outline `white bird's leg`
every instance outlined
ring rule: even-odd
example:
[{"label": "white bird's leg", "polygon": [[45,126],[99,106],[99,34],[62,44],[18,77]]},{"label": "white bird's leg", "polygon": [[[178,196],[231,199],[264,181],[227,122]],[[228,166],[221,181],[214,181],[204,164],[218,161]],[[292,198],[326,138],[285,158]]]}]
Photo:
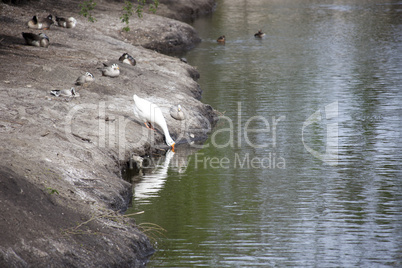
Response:
[{"label": "white bird's leg", "polygon": [[147,128],[155,131],[155,130],[151,123],[149,122],[144,122],[144,123]]}]

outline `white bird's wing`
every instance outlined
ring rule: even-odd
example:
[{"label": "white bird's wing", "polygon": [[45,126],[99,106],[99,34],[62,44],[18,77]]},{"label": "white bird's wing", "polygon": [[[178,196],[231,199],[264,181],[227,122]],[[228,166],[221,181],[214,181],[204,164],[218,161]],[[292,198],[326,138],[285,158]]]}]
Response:
[{"label": "white bird's wing", "polygon": [[155,123],[156,124],[160,126],[163,130],[166,129],[167,129],[167,124],[165,119],[161,110],[158,106],[154,105],[154,107],[152,107],[153,113],[153,119]]},{"label": "white bird's wing", "polygon": [[137,111],[138,115],[147,121],[153,124],[157,125],[163,129],[167,129],[167,125],[165,119],[161,110],[158,106],[153,103],[152,103],[147,100],[141,98],[134,94],[133,98],[135,103],[135,108]]},{"label": "white bird's wing", "polygon": [[144,120],[144,122],[150,122],[151,124],[159,126],[163,131],[165,136],[166,143],[170,146],[174,145],[174,142],[169,133],[166,121],[160,108],[156,105],[146,100],[141,98],[134,94],[133,97],[135,103],[134,108],[134,113],[140,115],[138,116]]},{"label": "white bird's wing", "polygon": [[137,117],[145,122],[151,122],[151,104],[150,102],[146,100],[141,98],[134,94],[133,98],[134,100],[134,112]]}]

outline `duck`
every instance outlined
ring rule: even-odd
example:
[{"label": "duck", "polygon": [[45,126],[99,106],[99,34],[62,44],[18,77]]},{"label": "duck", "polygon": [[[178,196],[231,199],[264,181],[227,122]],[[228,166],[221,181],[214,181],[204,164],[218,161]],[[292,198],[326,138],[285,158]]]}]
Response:
[{"label": "duck", "polygon": [[262,38],[265,34],[266,33],[263,33],[261,29],[256,33],[255,32],[254,37],[258,38]]},{"label": "duck", "polygon": [[74,87],[71,87],[71,89],[55,90],[50,91],[51,94],[57,97],[63,96],[64,97],[78,97],[80,96],[79,93],[77,93]]},{"label": "duck", "polygon": [[56,21],[58,24],[58,26],[66,28],[74,28],[76,26],[77,22],[77,20],[73,17],[69,17],[68,19],[62,18],[56,16]]},{"label": "duck", "polygon": [[102,73],[103,76],[116,77],[118,77],[120,74],[120,70],[119,66],[115,63],[110,66],[106,65],[108,64],[103,63],[104,67],[103,68],[99,68],[97,69],[101,69]]},{"label": "duck", "polygon": [[155,130],[153,126],[157,125],[162,129],[165,137],[165,141],[167,145],[171,147],[174,152],[174,148],[175,142],[170,136],[166,121],[161,110],[157,105],[139,97],[135,94],[133,95],[134,103],[134,115],[140,120],[144,123],[147,128]]},{"label": "duck", "polygon": [[36,15],[30,20],[29,20],[27,24],[29,28],[35,29],[39,29],[48,30],[52,24],[54,24],[53,18],[51,14],[47,16],[49,17],[38,19]]},{"label": "duck", "polygon": [[218,37],[217,42],[220,43],[225,43],[225,35],[221,35],[223,36]]},{"label": "duck", "polygon": [[85,74],[78,77],[75,84],[78,85],[82,85],[88,82],[91,82],[95,80],[93,74],[89,73],[91,72],[86,72]]},{"label": "duck", "polygon": [[119,59],[119,61],[130,65],[134,66],[136,65],[136,61],[132,56],[127,53],[124,53]]},{"label": "duck", "polygon": [[26,33],[22,32],[22,35],[25,40],[26,44],[33,46],[43,47],[47,48],[49,45],[50,40],[49,39],[47,35],[43,33],[36,34],[32,33]]},{"label": "duck", "polygon": [[185,115],[182,109],[180,104],[176,106],[172,106],[170,110],[170,113],[171,117],[177,120],[183,120],[185,119]]}]

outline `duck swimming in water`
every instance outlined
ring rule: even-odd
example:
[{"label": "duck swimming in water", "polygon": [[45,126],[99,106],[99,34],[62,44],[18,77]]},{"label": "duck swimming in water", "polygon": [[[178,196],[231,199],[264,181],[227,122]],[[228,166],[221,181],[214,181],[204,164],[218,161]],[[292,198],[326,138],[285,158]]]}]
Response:
[{"label": "duck swimming in water", "polygon": [[35,29],[39,29],[48,30],[52,24],[54,24],[53,18],[52,15],[48,15],[48,17],[38,19],[36,15],[30,20],[29,20],[27,24],[29,28]]},{"label": "duck swimming in water", "polygon": [[154,129],[153,126],[158,125],[162,129],[165,136],[165,141],[168,146],[171,146],[174,152],[174,148],[175,142],[171,137],[167,126],[166,121],[161,110],[157,105],[139,97],[135,94],[133,95],[134,103],[134,115],[140,120],[144,123],[147,128]]},{"label": "duck swimming in water", "polygon": [[223,35],[221,36],[217,39],[218,44],[219,43],[225,43],[225,35]]},{"label": "duck swimming in water", "polygon": [[255,32],[254,37],[258,38],[262,38],[265,34],[266,33],[263,33],[261,29],[256,33]]},{"label": "duck swimming in water", "polygon": [[46,34],[42,33],[37,34],[31,33],[24,33],[23,31],[22,35],[25,40],[26,44],[33,46],[42,47],[43,47],[47,48],[49,45],[49,39]]}]

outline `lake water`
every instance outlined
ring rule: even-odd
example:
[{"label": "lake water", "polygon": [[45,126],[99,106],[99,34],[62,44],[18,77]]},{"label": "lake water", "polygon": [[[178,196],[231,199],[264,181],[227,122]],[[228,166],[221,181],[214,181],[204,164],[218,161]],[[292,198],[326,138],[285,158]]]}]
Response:
[{"label": "lake water", "polygon": [[[157,224],[166,230],[161,236],[154,225],[146,231],[154,238],[157,251],[147,267],[401,267],[402,257],[402,56],[402,1],[293,1],[221,0],[212,16],[199,19],[193,23],[203,41],[198,47],[184,55],[190,64],[197,67],[201,75],[199,82],[203,91],[203,101],[221,112],[221,120],[202,149],[178,147],[175,154],[170,153],[164,158],[152,160],[159,166],[136,178],[132,212],[145,211],[135,219],[142,225]],[[226,35],[226,45],[218,45],[216,39],[221,35]],[[256,39],[253,34],[260,29],[267,34],[261,39]]]}]

